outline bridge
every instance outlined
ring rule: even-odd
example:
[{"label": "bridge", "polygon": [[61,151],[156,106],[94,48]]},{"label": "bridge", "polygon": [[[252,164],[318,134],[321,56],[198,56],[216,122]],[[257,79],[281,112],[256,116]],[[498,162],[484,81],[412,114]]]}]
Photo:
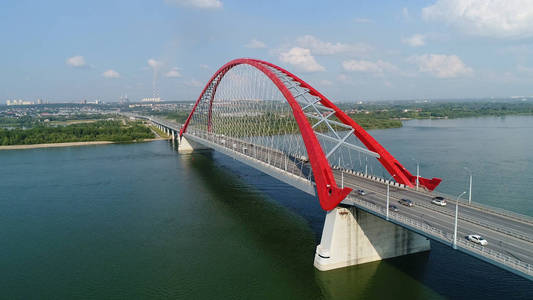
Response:
[{"label": "bridge", "polygon": [[[211,78],[202,91],[183,125],[147,116],[130,115],[150,122],[170,135],[178,144],[178,151],[182,153],[195,151],[212,150],[218,151],[318,198],[321,206],[327,213],[321,240],[316,250],[314,265],[320,270],[328,270],[413,253],[430,250],[429,239],[439,242],[533,281],[533,218],[462,200],[460,196],[445,195],[434,191],[442,179],[437,178],[427,179],[411,173],[360,126],[322,94],[292,73],[268,62],[252,59],[236,59],[222,66]],[[379,177],[369,174],[367,160],[378,161],[378,166],[385,176]],[[470,234],[481,234],[489,243],[483,247],[464,238]],[[436,197],[442,197],[448,203],[444,207],[431,202]],[[401,199],[409,199],[412,206],[398,204]]]}]

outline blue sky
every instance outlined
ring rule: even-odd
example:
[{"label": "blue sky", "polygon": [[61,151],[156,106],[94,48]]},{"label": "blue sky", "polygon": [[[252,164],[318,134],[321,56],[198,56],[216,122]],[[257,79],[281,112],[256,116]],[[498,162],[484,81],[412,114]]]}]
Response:
[{"label": "blue sky", "polygon": [[73,1],[8,1],[0,2],[0,36],[1,42],[0,102],[14,98],[32,100],[43,98],[52,102],[99,99],[116,102],[121,94],[127,93],[131,101],[151,96],[153,72],[157,72],[160,95],[167,100],[194,100],[213,72],[227,61],[240,57],[260,58],[279,65],[298,75],[334,101],[380,100],[391,99],[498,97],[522,95],[533,96],[533,1],[521,0],[344,1],[235,1],[229,0]]}]

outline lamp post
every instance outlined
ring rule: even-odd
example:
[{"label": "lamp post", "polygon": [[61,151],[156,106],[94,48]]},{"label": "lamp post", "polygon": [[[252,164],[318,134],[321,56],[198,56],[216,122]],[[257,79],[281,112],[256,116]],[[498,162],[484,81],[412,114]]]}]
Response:
[{"label": "lamp post", "polygon": [[386,203],[386,220],[389,220],[389,210],[390,192],[390,180],[397,175],[391,175],[387,182],[387,186]]},{"label": "lamp post", "polygon": [[464,168],[465,170],[469,172],[469,201],[468,199],[469,205],[471,205],[472,195],[472,172],[469,168],[465,167]]},{"label": "lamp post", "polygon": [[368,156],[365,156],[365,176],[369,175],[368,174]]},{"label": "lamp post", "polygon": [[465,191],[456,197],[456,208],[455,215],[454,230],[453,247],[453,249],[457,249],[457,233],[458,215],[458,204],[459,198],[465,194],[467,192]]},{"label": "lamp post", "polygon": [[416,162],[417,169],[416,182],[416,189],[418,192],[419,188],[419,175],[420,177],[419,173],[420,167],[419,169],[420,161],[418,160],[413,159],[415,158],[411,158],[412,160]]}]

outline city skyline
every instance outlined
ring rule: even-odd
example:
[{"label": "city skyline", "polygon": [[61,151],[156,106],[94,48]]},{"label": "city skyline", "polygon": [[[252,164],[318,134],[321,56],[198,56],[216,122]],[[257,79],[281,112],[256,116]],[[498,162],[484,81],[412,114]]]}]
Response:
[{"label": "city skyline", "polygon": [[121,95],[128,94],[132,100],[153,96],[155,80],[159,94],[165,100],[194,100],[213,73],[226,62],[236,57],[252,57],[271,61],[302,77],[334,101],[465,98],[532,96],[533,68],[533,3],[525,1],[413,1],[379,4],[364,2],[339,1],[332,5],[326,2],[281,1],[247,2],[220,0],[164,0],[152,2],[128,1],[77,3],[58,1],[51,3],[34,3],[20,2],[0,4],[2,32],[5,45],[3,49],[5,60],[1,77],[0,102],[5,103],[5,99],[45,99],[56,102],[72,99],[101,99],[106,102],[117,101]]}]

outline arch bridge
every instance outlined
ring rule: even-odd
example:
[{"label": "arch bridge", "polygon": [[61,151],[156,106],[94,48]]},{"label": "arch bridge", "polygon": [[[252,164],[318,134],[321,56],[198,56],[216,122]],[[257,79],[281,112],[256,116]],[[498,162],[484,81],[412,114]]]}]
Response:
[{"label": "arch bridge", "polygon": [[[528,217],[475,204],[469,204],[453,197],[433,192],[442,179],[416,176],[411,173],[365,130],[325,96],[297,76],[282,68],[262,60],[243,58],[230,61],[217,70],[204,87],[184,124],[179,125],[150,117],[136,116],[148,120],[177,139],[179,152],[185,152],[214,149],[308,193],[316,195],[322,208],[327,212],[322,237],[315,256],[315,266],[322,271],[401,255],[430,250],[430,238],[527,278],[533,279],[533,220]],[[490,243],[486,246],[477,245],[465,239],[466,234],[481,233]],[[438,195],[449,201],[447,206],[437,206],[431,202]],[[410,199],[412,207],[399,205],[400,199]]]}]

